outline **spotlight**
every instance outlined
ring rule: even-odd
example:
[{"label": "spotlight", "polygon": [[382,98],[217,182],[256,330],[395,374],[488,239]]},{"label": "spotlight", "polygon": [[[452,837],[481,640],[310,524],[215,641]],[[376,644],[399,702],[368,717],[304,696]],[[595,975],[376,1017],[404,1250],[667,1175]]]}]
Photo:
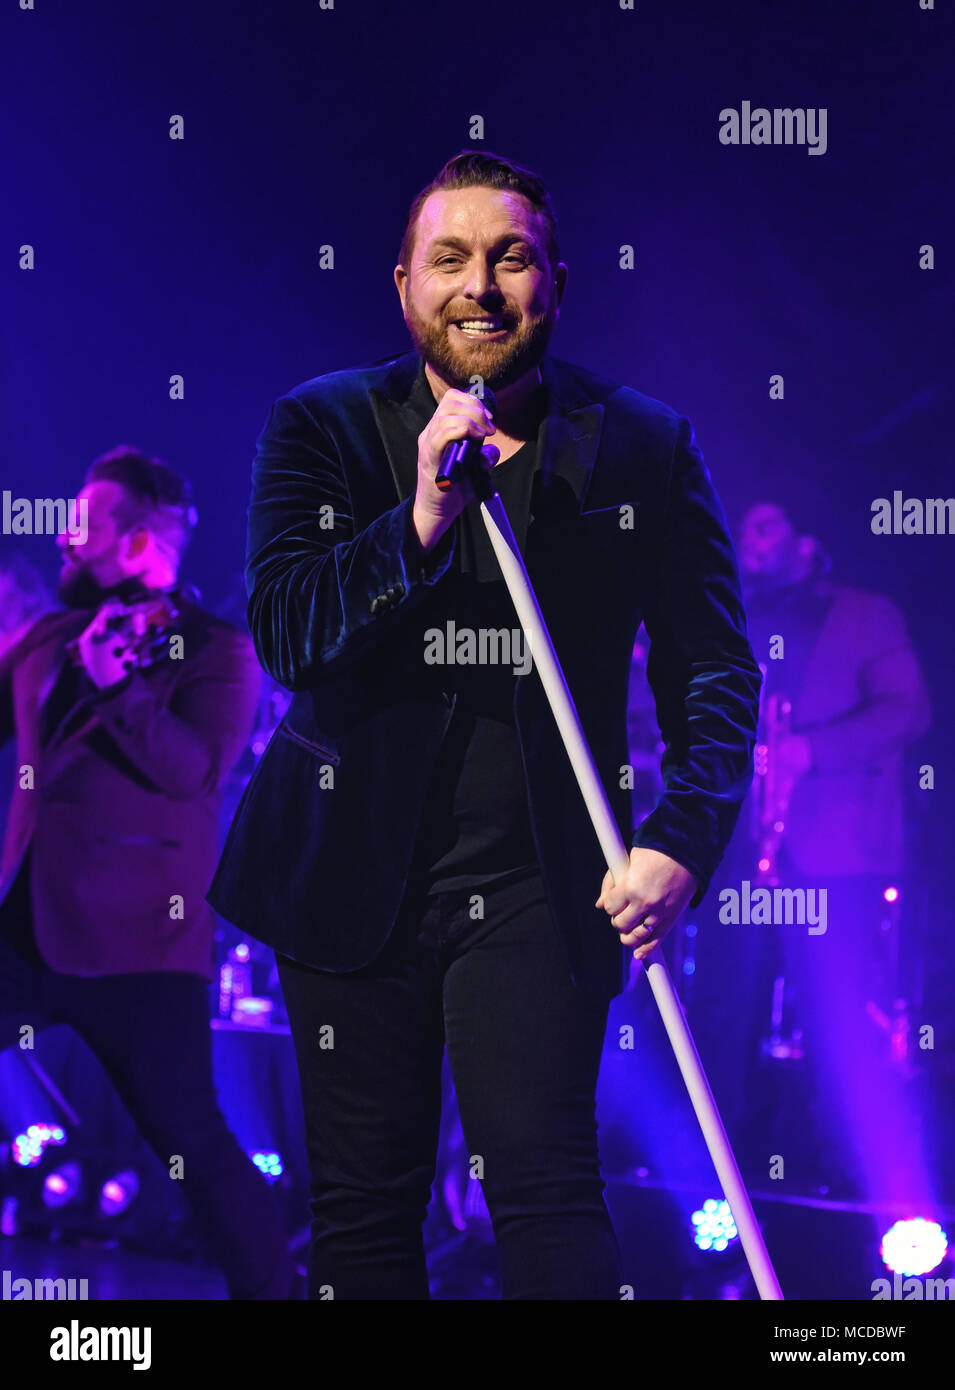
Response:
[{"label": "spotlight", "polygon": [[894,886],[889,886],[884,891],[884,900],[889,903],[894,903],[900,898],[899,890]]},{"label": "spotlight", "polygon": [[271,1184],[283,1175],[284,1168],[280,1154],[276,1152],[255,1150],[249,1152],[249,1156],[254,1164],[264,1175]]},{"label": "spotlight", "polygon": [[880,1254],[888,1270],[908,1276],[924,1275],[936,1268],[944,1258],[948,1247],[947,1236],[938,1223],[920,1217],[897,1221],[883,1236],[880,1248]]},{"label": "spotlight", "polygon": [[39,1165],[47,1145],[61,1146],[66,1143],[66,1135],[61,1127],[44,1123],[29,1125],[26,1131],[16,1136],[12,1143],[12,1155],[14,1162],[23,1167]]},{"label": "spotlight", "polygon": [[18,1216],[19,1202],[17,1198],[13,1196],[4,1197],[0,1206],[0,1235],[13,1237],[18,1233]]},{"label": "spotlight", "polygon": [[139,1193],[140,1185],[137,1175],[131,1170],[125,1170],[107,1179],[103,1184],[99,1196],[99,1208],[102,1214],[108,1216],[116,1216],[127,1210]]},{"label": "spotlight", "polygon": [[694,1229],[693,1235],[694,1241],[698,1248],[705,1251],[725,1251],[732,1242],[738,1239],[738,1232],[729,1205],[725,1200],[707,1199],[703,1204],[702,1210],[693,1211],[691,1219]]},{"label": "spotlight", "polygon": [[273,1010],[273,1001],[267,998],[248,995],[236,1000],[232,1015],[232,1021],[251,1027],[269,1027]]},{"label": "spotlight", "polygon": [[682,964],[682,973],[687,976],[692,976],[696,971],[695,950],[695,939],[698,934],[697,924],[691,922],[684,926],[684,936],[688,940],[687,951]]},{"label": "spotlight", "polygon": [[43,1186],[43,1203],[50,1208],[61,1208],[71,1202],[79,1193],[81,1184],[81,1171],[78,1163],[67,1163],[46,1175]]}]

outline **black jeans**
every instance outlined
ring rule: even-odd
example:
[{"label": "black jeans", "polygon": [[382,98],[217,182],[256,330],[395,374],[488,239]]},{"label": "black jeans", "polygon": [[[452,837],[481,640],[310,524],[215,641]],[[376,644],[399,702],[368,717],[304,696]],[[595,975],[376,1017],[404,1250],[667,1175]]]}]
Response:
[{"label": "black jeans", "polygon": [[574,987],[538,871],[524,872],[495,885],[426,897],[411,890],[383,953],[369,966],[346,975],[314,970],[280,956],[279,969],[299,1064],[312,1180],[310,1298],[429,1299],[422,1229],[434,1179],[441,1106],[441,1064],[446,1042],[473,1173],[480,1178],[495,1233],[504,1299],[619,1299],[619,1249],[602,1192],[594,1098],[609,1004],[589,999]]},{"label": "black jeans", "polygon": [[98,977],[69,977],[50,970],[37,955],[27,917],[22,874],[3,905],[3,927],[0,931],[0,1050],[16,1042],[25,1023],[37,1030],[55,1023],[70,1023],[99,1059],[140,1131],[167,1168],[173,1155],[182,1155],[182,1191],[192,1207],[197,1224],[225,1277],[231,1299],[287,1299],[291,1281],[291,1265],[281,1214],[264,1178],[239,1147],[218,1106],[213,1075],[207,984],[201,977],[181,972],[159,972]]}]

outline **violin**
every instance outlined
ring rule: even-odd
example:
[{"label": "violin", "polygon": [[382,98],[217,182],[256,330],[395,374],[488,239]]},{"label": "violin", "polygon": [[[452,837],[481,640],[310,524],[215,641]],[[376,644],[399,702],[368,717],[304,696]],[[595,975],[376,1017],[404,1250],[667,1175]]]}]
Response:
[{"label": "violin", "polygon": [[[98,644],[114,641],[114,655],[118,657],[125,651],[124,668],[128,671],[145,669],[169,656],[169,638],[176,630],[180,609],[176,597],[167,591],[155,591],[127,604],[115,598],[107,600],[100,611],[106,615],[103,631],[93,635],[92,641]],[[83,666],[78,637],[68,644],[67,649],[74,666]]]}]

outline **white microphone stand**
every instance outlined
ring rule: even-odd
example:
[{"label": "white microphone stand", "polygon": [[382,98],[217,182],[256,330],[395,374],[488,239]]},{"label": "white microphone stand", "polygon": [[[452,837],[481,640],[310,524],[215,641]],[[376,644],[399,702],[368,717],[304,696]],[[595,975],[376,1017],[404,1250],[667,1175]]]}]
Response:
[{"label": "white microphone stand", "polygon": [[[630,859],[599,776],[503,504],[482,464],[470,467],[470,460],[465,464],[508,589],[583,796],[608,867],[616,883],[627,872]],[[644,967],[712,1160],[738,1230],[747,1261],[761,1300],[781,1300],[783,1295],[674,986],[661,959]]]}]

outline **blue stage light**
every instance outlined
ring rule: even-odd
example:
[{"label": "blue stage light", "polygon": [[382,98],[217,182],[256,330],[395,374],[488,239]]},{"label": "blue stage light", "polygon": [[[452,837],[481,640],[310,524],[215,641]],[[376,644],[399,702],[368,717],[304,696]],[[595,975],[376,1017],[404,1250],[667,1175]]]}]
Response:
[{"label": "blue stage light", "polygon": [[249,1156],[257,1168],[265,1175],[269,1182],[275,1182],[283,1175],[284,1168],[280,1154],[273,1151],[254,1150],[249,1152]]},{"label": "blue stage light", "polygon": [[12,1142],[12,1160],[20,1166],[38,1166],[46,1148],[51,1145],[60,1146],[66,1143],[66,1134],[60,1126],[43,1123],[29,1125],[26,1131],[16,1136]]},{"label": "blue stage light", "polygon": [[738,1238],[738,1232],[729,1205],[725,1200],[707,1199],[702,1208],[693,1212],[691,1218],[694,1242],[700,1250],[723,1252]]}]

